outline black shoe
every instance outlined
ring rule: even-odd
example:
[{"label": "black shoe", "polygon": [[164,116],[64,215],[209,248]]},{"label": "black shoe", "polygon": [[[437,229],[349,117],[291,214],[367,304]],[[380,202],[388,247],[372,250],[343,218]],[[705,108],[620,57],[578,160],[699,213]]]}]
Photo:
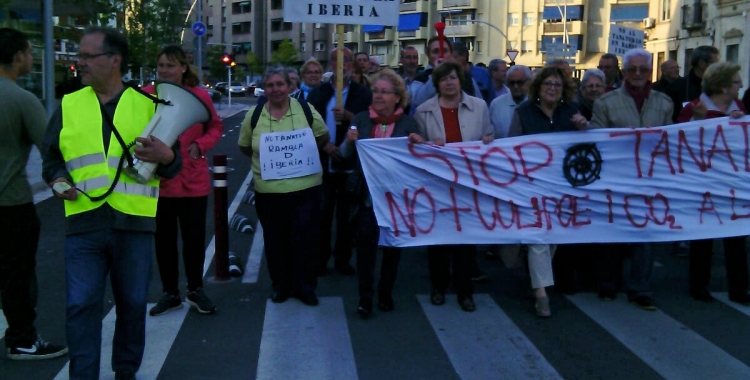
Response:
[{"label": "black shoe", "polygon": [[124,370],[122,371],[117,371],[115,374],[115,380],[136,380],[135,373],[129,370]]},{"label": "black shoe", "polygon": [[186,302],[190,305],[196,308],[200,313],[205,314],[212,314],[216,311],[216,307],[206,295],[201,287],[195,291],[189,292],[186,297]]},{"label": "black shoe", "polygon": [[274,303],[282,303],[286,301],[289,297],[289,292],[287,291],[274,291],[271,296],[271,301]]},{"label": "black shoe", "polygon": [[734,295],[730,295],[729,298],[730,301],[746,305],[750,304],[750,295],[746,292]]},{"label": "black shoe", "polygon": [[614,291],[599,291],[598,296],[600,300],[605,301],[613,301],[616,297],[616,292]]},{"label": "black shoe", "polygon": [[390,297],[379,297],[379,301],[377,306],[379,310],[386,312],[388,312],[394,310],[394,300]]},{"label": "black shoe", "polygon": [[367,319],[370,315],[372,312],[372,306],[373,302],[371,298],[360,298],[358,307],[357,312],[362,319]]},{"label": "black shoe", "polygon": [[635,296],[629,301],[632,303],[639,307],[639,308],[650,311],[654,311],[658,309],[654,304],[653,306],[653,300],[648,296]]},{"label": "black shoe", "polygon": [[472,298],[471,297],[467,297],[460,300],[459,299],[459,304],[462,310],[468,312],[472,312],[476,310],[476,307],[474,302]]},{"label": "black shoe", "polygon": [[297,295],[296,299],[297,298],[303,303],[309,306],[316,306],[320,303],[317,297],[314,292],[309,292],[311,293]]},{"label": "black shoe", "polygon": [[51,344],[45,341],[39,336],[36,341],[28,346],[12,346],[7,348],[7,358],[13,360],[39,360],[55,358],[59,357],[68,353],[68,348],[64,346],[60,345]]},{"label": "black shoe", "polygon": [[431,294],[430,300],[433,305],[439,306],[444,304],[445,302],[445,294],[442,292],[435,290],[433,290]]},{"label": "black shoe", "polygon": [[163,296],[155,306],[150,309],[149,314],[152,316],[159,316],[167,313],[173,310],[182,308],[182,302],[179,295],[173,295],[165,292]]},{"label": "black shoe", "polygon": [[350,264],[346,263],[346,264],[337,265],[335,266],[335,270],[339,272],[340,274],[348,276],[356,275],[356,271]]},{"label": "black shoe", "polygon": [[696,300],[704,302],[711,302],[715,301],[715,298],[711,295],[709,291],[708,291],[704,289],[698,291],[692,292],[690,292],[691,296]]}]

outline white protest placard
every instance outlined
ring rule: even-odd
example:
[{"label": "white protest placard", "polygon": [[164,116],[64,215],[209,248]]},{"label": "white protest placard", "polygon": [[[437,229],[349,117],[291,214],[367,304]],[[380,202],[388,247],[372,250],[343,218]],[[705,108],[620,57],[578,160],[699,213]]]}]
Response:
[{"label": "white protest placard", "polygon": [[641,30],[610,24],[610,35],[609,40],[608,53],[614,54],[622,57],[627,51],[636,48],[644,48],[644,43],[645,33]]},{"label": "white protest placard", "polygon": [[445,244],[565,243],[675,241],[746,235],[750,233],[750,117],[736,120],[721,118],[663,127],[632,129],[601,129],[579,132],[541,134],[494,140],[491,144],[469,142],[445,145],[411,144],[405,139],[370,139],[357,141],[357,147],[380,229],[380,244],[392,246],[415,246]]},{"label": "white protest placard", "polygon": [[400,1],[394,0],[295,0],[293,5],[288,3],[284,8],[284,21],[289,22],[318,23],[397,26],[399,21],[399,7]]},{"label": "white protest placard", "polygon": [[286,179],[305,176],[321,172],[322,168],[314,135],[312,129],[308,127],[291,131],[265,133],[261,135],[260,148],[260,160],[261,178],[265,180]]}]

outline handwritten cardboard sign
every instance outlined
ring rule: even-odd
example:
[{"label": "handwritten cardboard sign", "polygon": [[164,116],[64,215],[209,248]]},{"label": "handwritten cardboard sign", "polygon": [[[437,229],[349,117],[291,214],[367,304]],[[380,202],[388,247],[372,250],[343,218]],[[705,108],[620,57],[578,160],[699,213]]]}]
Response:
[{"label": "handwritten cardboard sign", "polygon": [[291,131],[266,133],[262,134],[260,144],[260,156],[261,178],[265,180],[286,179],[305,176],[317,173],[322,170],[317,147],[312,129],[308,127]]},{"label": "handwritten cardboard sign", "polygon": [[471,142],[452,144],[441,147],[425,144],[409,144],[406,139],[371,139],[358,141],[357,146],[381,231],[381,245],[408,246],[446,244],[555,243],[673,241],[745,235],[750,232],[750,146],[748,132],[750,117],[736,120],[725,118],[693,122],[665,127],[633,129],[601,129],[589,131],[533,135],[496,140],[490,144]]}]

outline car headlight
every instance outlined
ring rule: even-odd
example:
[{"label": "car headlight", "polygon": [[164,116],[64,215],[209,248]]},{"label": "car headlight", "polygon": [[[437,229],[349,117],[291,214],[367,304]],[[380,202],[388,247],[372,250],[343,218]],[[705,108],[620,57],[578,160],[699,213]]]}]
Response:
[{"label": "car headlight", "polygon": [[242,87],[242,91],[246,91],[246,88],[244,87]]}]

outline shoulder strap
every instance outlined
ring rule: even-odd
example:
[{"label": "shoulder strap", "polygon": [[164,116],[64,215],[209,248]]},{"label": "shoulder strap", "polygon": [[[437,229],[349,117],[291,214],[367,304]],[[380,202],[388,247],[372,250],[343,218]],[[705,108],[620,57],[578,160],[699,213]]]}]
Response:
[{"label": "shoulder strap", "polygon": [[303,98],[299,98],[301,99],[297,99],[297,100],[302,108],[306,118],[309,127],[312,128],[313,121],[313,117],[311,109],[309,105],[305,99]]},{"label": "shoulder strap", "polygon": [[263,107],[267,100],[268,99],[264,97],[260,99],[259,99],[254,110],[252,115],[250,121],[251,130],[254,130],[257,124],[259,119],[262,112]]}]

